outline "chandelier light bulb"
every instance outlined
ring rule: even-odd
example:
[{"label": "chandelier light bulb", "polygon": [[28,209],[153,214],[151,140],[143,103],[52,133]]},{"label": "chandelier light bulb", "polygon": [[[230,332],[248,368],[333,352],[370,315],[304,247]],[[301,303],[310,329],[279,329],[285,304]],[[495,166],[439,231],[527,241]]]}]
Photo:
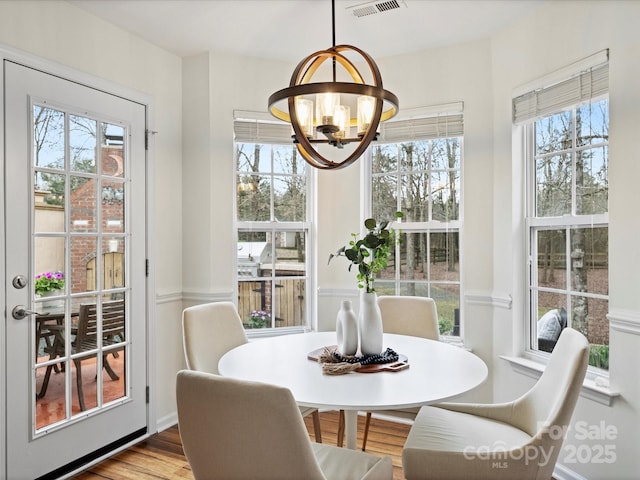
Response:
[{"label": "chandelier light bulb", "polygon": [[295,101],[296,103],[296,108],[302,132],[308,138],[312,138],[314,135],[314,131],[313,127],[314,123],[314,109],[313,102],[309,100],[302,97],[297,97]]},{"label": "chandelier light bulb", "polygon": [[357,102],[357,134],[360,136],[364,135],[368,129],[372,121],[373,116],[375,107],[375,98],[368,96],[359,96]]},{"label": "chandelier light bulb", "polygon": [[350,132],[350,107],[343,105],[337,105],[335,109],[334,118],[335,124],[338,130],[334,135],[337,139],[343,139],[348,137]]}]

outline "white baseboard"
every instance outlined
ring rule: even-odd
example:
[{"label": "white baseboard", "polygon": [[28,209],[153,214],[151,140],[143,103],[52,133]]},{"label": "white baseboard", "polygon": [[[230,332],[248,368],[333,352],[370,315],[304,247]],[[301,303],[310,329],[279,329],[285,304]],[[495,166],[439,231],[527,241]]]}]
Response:
[{"label": "white baseboard", "polygon": [[172,427],[178,423],[177,411],[172,413],[158,420],[156,424],[156,432],[160,432]]}]

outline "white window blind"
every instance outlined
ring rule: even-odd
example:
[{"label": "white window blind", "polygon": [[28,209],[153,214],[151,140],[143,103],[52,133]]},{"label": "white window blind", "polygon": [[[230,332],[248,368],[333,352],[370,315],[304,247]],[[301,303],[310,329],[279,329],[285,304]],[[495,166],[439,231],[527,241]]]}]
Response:
[{"label": "white window blind", "polygon": [[[379,126],[380,134],[378,141],[386,143],[407,142],[416,139],[428,139],[458,136],[463,136],[463,122],[462,103],[404,111],[405,118],[383,123]],[[289,124],[264,120],[263,116],[258,112],[237,112],[234,121],[234,133],[235,141],[241,143],[256,143],[287,144],[292,143],[292,130]]]},{"label": "white window blind", "polygon": [[241,143],[281,144],[293,144],[292,137],[292,130],[290,125],[282,123],[268,122],[258,120],[236,119],[234,122],[234,137],[236,142]]},{"label": "white window blind", "polygon": [[393,122],[382,123],[380,141],[387,143],[400,142],[405,142],[417,139],[428,139],[459,136],[463,135],[463,114],[455,114],[451,115],[441,115],[433,117],[419,118]]},{"label": "white window blind", "polygon": [[608,92],[608,62],[588,69],[563,81],[538,89],[528,92],[513,99],[513,124],[520,124],[555,113],[565,108],[589,101]]},{"label": "white window blind", "polygon": [[463,136],[464,132],[463,110],[465,105],[461,102],[453,102],[453,103],[401,110],[397,118],[381,124],[379,141],[386,143],[404,143],[416,140],[427,140],[435,138]]}]

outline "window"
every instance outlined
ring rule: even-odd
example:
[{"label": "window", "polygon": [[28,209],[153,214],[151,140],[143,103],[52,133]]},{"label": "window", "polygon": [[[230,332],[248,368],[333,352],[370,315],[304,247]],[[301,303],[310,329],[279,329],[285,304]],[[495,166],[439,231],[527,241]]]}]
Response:
[{"label": "window", "polygon": [[607,63],[589,69],[562,82],[514,99],[515,121],[524,124],[526,157],[527,200],[526,225],[527,230],[528,274],[527,284],[529,305],[528,326],[528,350],[540,352],[551,352],[562,329],[569,326],[583,333],[591,343],[590,366],[608,370],[609,347],[608,296],[608,153],[609,134],[608,67]]},{"label": "window", "polygon": [[291,141],[290,127],[280,124],[250,120],[236,119],[235,123],[237,263],[238,310],[246,329],[269,329],[276,328],[303,329],[308,325],[309,293],[309,211],[310,193],[309,169]]},{"label": "window", "polygon": [[376,278],[376,290],[379,295],[411,295],[431,297],[437,302],[440,333],[446,335],[460,335],[461,275],[460,249],[462,225],[462,137],[463,129],[462,104],[455,104],[420,117],[382,124],[381,139],[371,148],[371,216],[384,220],[393,219],[394,212],[400,210],[405,214],[399,229],[399,242],[387,268]]}]

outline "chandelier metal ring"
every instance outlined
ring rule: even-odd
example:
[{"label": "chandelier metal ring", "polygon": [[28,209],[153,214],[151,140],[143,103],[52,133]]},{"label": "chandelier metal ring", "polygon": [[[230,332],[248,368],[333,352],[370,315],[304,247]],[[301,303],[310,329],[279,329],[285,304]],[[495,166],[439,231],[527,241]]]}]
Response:
[{"label": "chandelier metal ring", "polygon": [[[270,96],[268,102],[269,110],[274,117],[292,124],[294,137],[298,150],[306,161],[314,167],[322,169],[334,169],[346,167],[359,158],[373,140],[377,138],[379,123],[393,117],[398,112],[398,100],[396,96],[382,87],[382,80],[378,67],[370,56],[359,48],[349,45],[338,45],[326,50],[316,52],[301,61],[292,74],[289,87],[279,90]],[[356,138],[343,138],[337,141],[331,136],[331,130],[329,130],[328,139],[317,139],[309,138],[303,132],[296,107],[296,97],[325,93],[341,93],[374,98],[375,104],[371,119],[365,132]],[[341,148],[344,144],[358,141],[358,144],[353,152],[344,160],[337,162],[327,159],[311,145],[315,143],[330,143]],[[345,57],[342,52],[355,52],[363,58],[370,71],[374,85],[365,84],[363,77],[352,61]],[[311,82],[316,71],[327,60],[333,60],[334,82]],[[354,82],[336,82],[335,71],[336,64],[342,65]],[[277,102],[287,101],[288,112],[276,106]],[[349,118],[350,127],[355,125],[355,119]],[[386,104],[388,108],[383,110]]]}]

